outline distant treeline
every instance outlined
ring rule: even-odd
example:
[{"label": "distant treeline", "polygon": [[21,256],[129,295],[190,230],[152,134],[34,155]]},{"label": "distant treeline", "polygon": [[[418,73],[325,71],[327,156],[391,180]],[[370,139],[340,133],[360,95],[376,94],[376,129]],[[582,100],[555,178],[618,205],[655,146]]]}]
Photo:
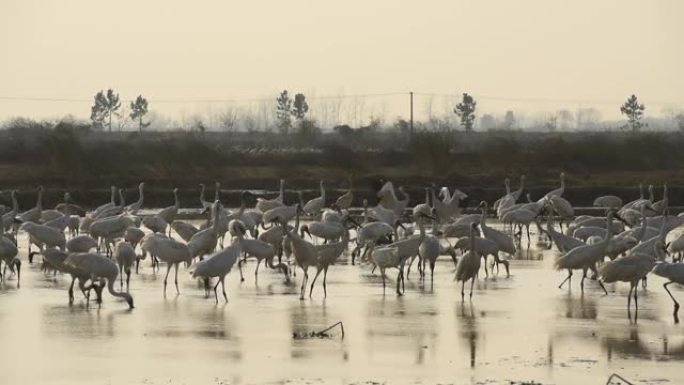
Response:
[{"label": "distant treeline", "polygon": [[[312,195],[319,178],[327,179],[332,188],[345,189],[351,180],[354,187],[370,195],[379,178],[390,179],[406,186],[416,202],[423,201],[422,187],[434,183],[473,192],[473,198],[502,195],[504,177],[510,177],[515,189],[519,175],[526,174],[533,200],[546,188],[557,185],[560,170],[568,173],[568,194],[576,199],[573,203],[587,205],[597,194],[618,193],[626,199],[637,198],[637,183],[684,186],[684,134],[676,132],[594,132],[548,133],[507,131],[482,133],[402,131],[388,132],[352,129],[326,133],[317,132],[306,136],[267,133],[170,131],[164,132],[94,132],[88,126],[61,122],[57,125],[9,126],[0,131],[0,189],[18,188],[29,189],[41,183],[55,193],[65,190],[81,191],[81,202],[101,202],[104,197],[90,198],[86,192],[96,190],[106,197],[106,187],[112,184],[130,187],[130,200],[136,196],[135,185],[144,180],[152,190],[159,189],[159,203],[172,200],[167,188],[175,186],[185,189],[195,205],[197,184],[208,184],[208,197],[213,195],[213,181],[220,181],[224,189],[276,189],[278,178],[285,178],[292,189],[312,189]],[[679,191],[675,187],[671,200],[680,202]]]}]

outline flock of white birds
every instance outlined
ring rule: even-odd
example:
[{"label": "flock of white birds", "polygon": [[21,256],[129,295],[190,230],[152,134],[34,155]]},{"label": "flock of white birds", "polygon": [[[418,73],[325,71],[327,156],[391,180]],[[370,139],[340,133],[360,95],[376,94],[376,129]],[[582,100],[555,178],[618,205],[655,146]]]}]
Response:
[{"label": "flock of white birds", "polygon": [[[69,304],[74,302],[73,288],[76,281],[87,303],[93,289],[100,304],[105,286],[113,296],[123,298],[132,309],[135,301],[129,292],[132,269],[138,272],[140,261],[150,258],[151,269],[160,269],[159,262],[166,264],[164,292],[173,267],[175,288],[178,293],[178,271],[181,265],[192,273],[192,277],[203,281],[207,297],[213,292],[217,304],[219,283],[226,303],[225,278],[237,264],[243,281],[243,264],[249,259],[256,259],[255,280],[261,264],[282,274],[287,282],[296,277],[297,268],[302,271],[300,299],[304,299],[308,287],[310,297],[321,272],[323,291],[327,297],[326,279],[328,271],[346,251],[351,250],[351,262],[380,270],[385,293],[387,269],[397,269],[396,294],[403,295],[405,278],[415,263],[421,279],[425,279],[428,267],[432,277],[438,257],[449,256],[456,265],[455,280],[461,282],[461,297],[465,299],[465,287],[469,280],[471,300],[474,282],[484,267],[485,277],[502,263],[510,276],[509,261],[521,246],[525,234],[530,245],[530,226],[536,226],[542,240],[561,252],[556,267],[569,273],[561,285],[570,281],[574,270],[582,270],[581,289],[589,272],[605,292],[604,283],[621,281],[630,283],[627,306],[629,317],[633,297],[636,310],[638,285],[651,272],[667,279],[664,288],[673,300],[675,323],[679,305],[667,286],[673,283],[684,284],[684,264],[680,263],[684,249],[684,235],[668,238],[669,233],[684,224],[684,216],[669,216],[667,186],[663,186],[663,199],[655,202],[653,187],[649,186],[650,197],[646,197],[641,186],[639,199],[624,203],[620,197],[609,195],[596,198],[593,206],[605,208],[605,216],[576,215],[574,206],[563,197],[565,190],[565,174],[560,174],[560,186],[535,201],[526,193],[527,202],[520,202],[525,188],[523,175],[518,190],[511,190],[509,179],[505,181],[506,193],[491,205],[481,201],[479,213],[463,215],[460,203],[468,196],[459,189],[425,187],[425,202],[410,208],[408,195],[401,186],[396,191],[391,181],[379,188],[375,207],[363,200],[363,214],[351,215],[354,196],[352,188],[334,200],[327,197],[324,182],[320,181],[320,195],[304,203],[301,193],[297,202],[285,203],[285,181],[281,179],[279,195],[270,199],[246,191],[242,193],[240,209],[230,211],[220,203],[220,186],[217,182],[214,201],[205,201],[205,186],[201,184],[200,201],[207,219],[200,228],[178,218],[180,203],[177,189],[173,190],[175,203],[151,215],[137,216],[144,204],[144,183],[139,183],[139,200],[126,206],[121,191],[112,185],[110,201],[88,212],[72,202],[69,194],[53,209],[44,210],[42,206],[42,187],[38,187],[36,207],[19,213],[16,191],[12,191],[12,207],[4,210],[0,243],[0,267],[4,261],[1,280],[14,279],[19,287],[22,261],[17,246],[17,232],[27,233],[29,264],[39,253],[44,273],[70,275]],[[504,226],[500,231],[487,224],[490,207]],[[309,268],[316,270],[309,287]]]}]

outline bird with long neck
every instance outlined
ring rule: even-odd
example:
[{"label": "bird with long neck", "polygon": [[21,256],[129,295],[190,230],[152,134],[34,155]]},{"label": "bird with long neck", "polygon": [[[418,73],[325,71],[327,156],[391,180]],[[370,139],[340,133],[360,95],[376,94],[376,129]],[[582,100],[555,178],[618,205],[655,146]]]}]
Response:
[{"label": "bird with long neck", "polygon": [[129,293],[117,291],[113,286],[119,273],[119,269],[115,262],[103,255],[92,253],[75,253],[69,255],[63,264],[88,272],[92,278],[106,279],[109,293],[113,296],[125,299],[130,308],[134,308],[133,298]]},{"label": "bird with long neck", "polygon": [[461,289],[462,300],[464,300],[464,289],[466,281],[471,280],[470,293],[470,297],[472,300],[474,282],[480,267],[481,259],[478,253],[475,238],[477,234],[477,223],[471,224],[470,239],[470,250],[460,258],[457,265],[455,279],[458,281],[462,282],[462,291]]},{"label": "bird with long neck", "polygon": [[[572,270],[580,268],[583,272],[583,276],[581,280],[581,290],[584,291],[584,282],[588,270],[597,271],[596,264],[602,261],[606,254],[613,235],[613,229],[612,222],[614,214],[611,210],[607,216],[606,220],[607,224],[607,232],[605,238],[601,241],[594,244],[590,244],[574,248],[557,260],[555,264],[557,269],[568,269],[568,276],[563,280],[559,286],[560,289],[566,281],[570,281],[572,274]],[[606,294],[607,292],[601,281],[597,281]]]},{"label": "bird with long neck", "polygon": [[204,184],[199,184],[200,188],[200,202],[203,208],[206,209],[211,207],[212,203],[212,202],[207,201],[205,198],[205,192],[206,188]]},{"label": "bird with long neck", "polygon": [[219,181],[215,182],[215,190],[214,201],[220,201],[220,189],[221,185]]},{"label": "bird with long neck", "polygon": [[300,300],[304,300],[304,295],[308,278],[308,268],[311,266],[315,266],[317,262],[317,252],[315,246],[311,243],[305,240],[295,233],[289,230],[286,222],[279,222],[281,227],[283,226],[286,236],[292,241],[292,250],[295,258],[295,262],[304,272],[300,294]]},{"label": "bird with long neck", "polygon": [[142,208],[144,200],[144,186],[145,186],[144,182],[141,182],[138,186],[138,190],[139,196],[137,201],[127,206],[126,205],[125,212],[126,210],[129,214],[134,215]]}]

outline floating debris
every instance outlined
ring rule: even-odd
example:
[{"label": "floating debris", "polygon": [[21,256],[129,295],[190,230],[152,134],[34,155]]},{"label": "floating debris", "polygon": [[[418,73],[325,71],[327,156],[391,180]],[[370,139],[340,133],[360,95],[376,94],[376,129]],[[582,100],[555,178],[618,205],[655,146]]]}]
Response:
[{"label": "floating debris", "polygon": [[334,324],[323,330],[316,332],[317,331],[305,332],[297,332],[293,333],[293,339],[299,339],[320,338],[331,338],[334,336],[327,332],[339,325],[341,330],[341,339],[344,339],[344,329],[342,321],[338,321],[338,322]]}]

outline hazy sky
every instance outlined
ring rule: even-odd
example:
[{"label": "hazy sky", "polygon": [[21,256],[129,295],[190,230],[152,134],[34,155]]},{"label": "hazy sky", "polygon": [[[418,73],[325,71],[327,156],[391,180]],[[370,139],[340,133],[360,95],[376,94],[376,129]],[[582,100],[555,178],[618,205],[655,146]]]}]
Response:
[{"label": "hazy sky", "polygon": [[[155,99],[221,99],[270,97],[284,88],[322,95],[398,92],[458,93],[467,91],[477,96],[561,99],[611,102],[623,100],[628,94],[635,93],[658,114],[665,103],[684,107],[684,52],[682,48],[684,0],[567,0],[444,0],[403,2],[398,0],[292,1],[219,1],[123,0],[109,1],[77,0],[61,1],[1,0],[0,5],[0,97],[34,97],[90,100],[98,89],[113,87],[127,100],[141,93],[148,96],[152,109]],[[87,118],[90,103],[38,102],[0,100],[0,119],[12,115],[42,116],[68,113]],[[505,102],[489,102],[490,108],[505,108]],[[166,105],[163,109],[193,108]]]}]

